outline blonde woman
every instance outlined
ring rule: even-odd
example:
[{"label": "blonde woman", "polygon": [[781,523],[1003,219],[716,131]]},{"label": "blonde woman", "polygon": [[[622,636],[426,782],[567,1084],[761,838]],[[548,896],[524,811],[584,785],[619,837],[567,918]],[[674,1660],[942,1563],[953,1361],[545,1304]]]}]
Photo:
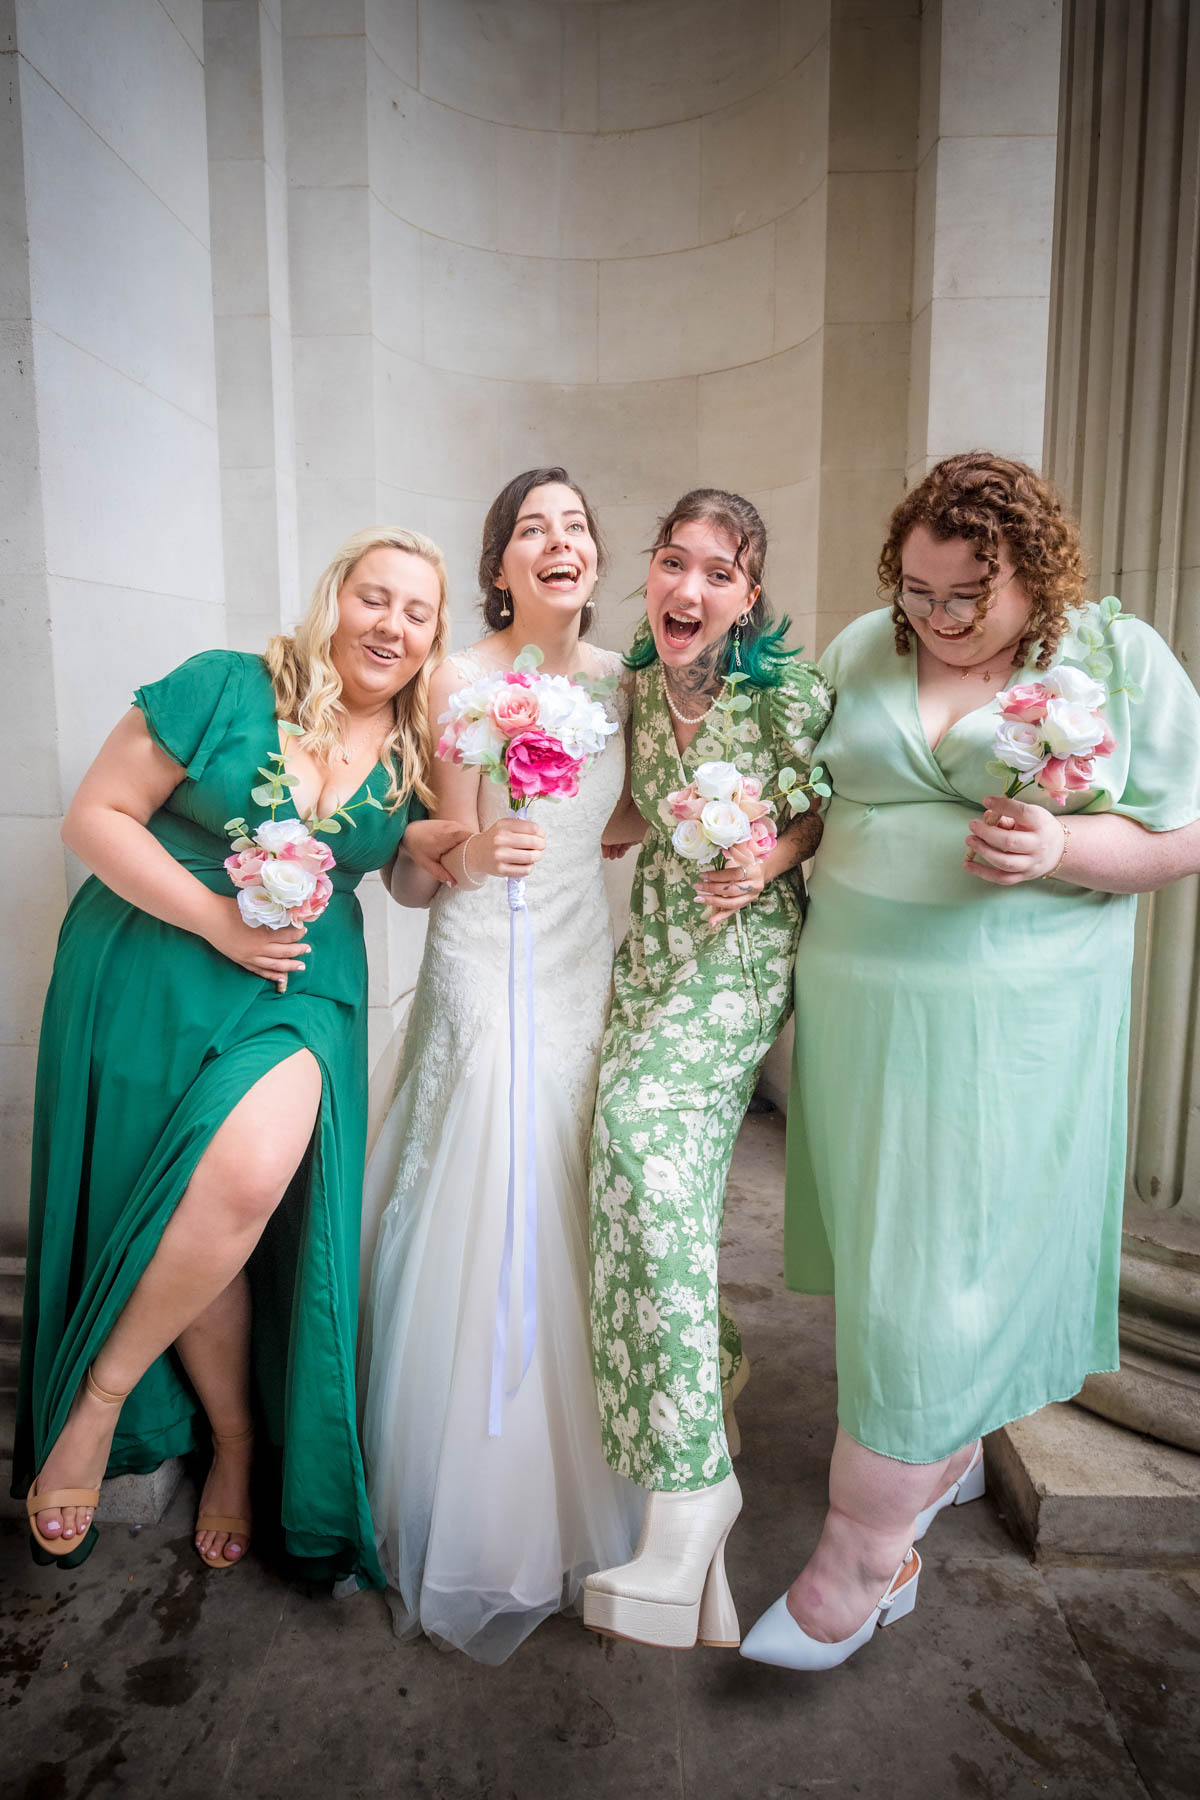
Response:
[{"label": "blonde woman", "polygon": [[[424,766],[430,672],[446,646],[445,566],[435,544],[413,532],[379,529],[354,535],[330,562],[294,635],[272,638],[265,655],[208,650],[142,689],[84,777],[63,824],[63,840],[93,872],[67,911],[44,1015],[35,1114],[30,1240],[14,1481],[27,1498],[35,1560],[76,1566],[90,1551],[103,1476],[152,1469],[168,1457],[214,1445],[197,1521],[196,1549],[209,1568],[229,1568],[245,1555],[250,1533],[252,1455],[288,1550],[310,1577],[348,1573],[381,1584],[354,1429],[353,1369],[358,1225],[366,1109],[365,957],[356,883],[382,866],[398,899],[427,903],[438,878],[412,861],[414,845],[428,866],[463,835],[441,823],[408,824],[429,797]],[[327,839],[336,856],[327,907],[310,925],[265,929],[244,922],[226,868],[228,820],[243,816],[254,831],[270,814],[251,797],[274,753],[285,754],[290,793],[274,815],[281,825],[347,808],[356,824]]]}]

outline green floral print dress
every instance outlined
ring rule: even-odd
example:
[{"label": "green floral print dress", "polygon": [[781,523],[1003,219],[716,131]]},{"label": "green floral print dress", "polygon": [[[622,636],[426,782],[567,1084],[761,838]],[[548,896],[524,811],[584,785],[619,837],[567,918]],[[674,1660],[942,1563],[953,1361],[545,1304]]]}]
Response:
[{"label": "green floral print dress", "polygon": [[636,674],[632,721],[632,793],[648,827],[635,872],[629,932],[616,958],[613,1002],[604,1042],[591,1153],[590,1197],[593,1355],[605,1453],[611,1466],[651,1491],[688,1491],[717,1483],[730,1469],[720,1394],[742,1360],[741,1342],[732,1318],[718,1306],[718,1259],[726,1183],[732,1151],[762,1061],[791,1010],[793,965],[806,899],[798,867],[768,883],[759,898],[712,932],[693,888],[698,866],[675,853],[668,794],[688,784],[701,762],[731,760],[771,792],[784,765],[806,774],[833,702],[816,666],[793,659],[777,688],[742,687],[753,704],[738,720],[736,749],[728,750],[721,713],[713,712],[682,757],[676,746],[658,662]]}]

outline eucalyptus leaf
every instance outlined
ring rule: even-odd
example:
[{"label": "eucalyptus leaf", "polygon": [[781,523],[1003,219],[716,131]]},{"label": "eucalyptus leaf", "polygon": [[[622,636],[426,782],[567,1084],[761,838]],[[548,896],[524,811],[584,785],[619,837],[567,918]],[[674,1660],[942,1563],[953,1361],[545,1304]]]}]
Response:
[{"label": "eucalyptus leaf", "polygon": [[382,804],[376,796],[369,789],[364,797],[364,803],[373,809],[382,811],[385,810]]},{"label": "eucalyptus leaf", "polygon": [[286,736],[293,737],[297,737],[303,735],[303,730],[299,725],[289,721],[279,721],[279,727]]},{"label": "eucalyptus leaf", "polygon": [[793,814],[799,814],[807,812],[810,808],[810,801],[808,796],[802,789],[799,789],[788,795],[789,806]]},{"label": "eucalyptus leaf", "polygon": [[1129,681],[1125,685],[1123,690],[1131,703],[1138,703],[1142,701],[1143,697],[1143,689],[1139,684],[1133,681]]},{"label": "eucalyptus leaf", "polygon": [[1118,597],[1110,595],[1103,598],[1100,602],[1100,614],[1107,621],[1114,620],[1121,612],[1121,603]]},{"label": "eucalyptus leaf", "polygon": [[986,765],[986,772],[990,775],[1006,780],[1013,772],[1005,763],[993,759],[988,761]]},{"label": "eucalyptus leaf", "polygon": [[301,784],[301,777],[292,775],[284,774],[279,777],[279,783],[289,791],[297,787]]},{"label": "eucalyptus leaf", "polygon": [[743,713],[749,710],[753,704],[749,696],[741,695],[735,695],[729,702],[730,710],[737,713]]},{"label": "eucalyptus leaf", "polygon": [[311,829],[315,832],[323,832],[331,835],[340,834],[342,828],[335,818],[330,817],[316,823]]},{"label": "eucalyptus leaf", "polygon": [[795,786],[797,779],[797,771],[789,765],[779,771],[777,779],[780,790],[785,793]]},{"label": "eucalyptus leaf", "polygon": [[338,808],[336,812],[336,816],[345,820],[351,828],[357,828],[357,823],[351,815],[350,811],[344,808]]},{"label": "eucalyptus leaf", "polygon": [[225,822],[222,828],[223,831],[228,833],[245,827],[246,821],[240,817],[235,817]]},{"label": "eucalyptus leaf", "polygon": [[1106,651],[1100,650],[1092,653],[1086,660],[1085,666],[1088,673],[1098,680],[1105,678],[1112,672],[1113,666],[1112,658]]},{"label": "eucalyptus leaf", "polygon": [[275,782],[278,778],[278,772],[273,769],[266,768],[259,766],[257,772],[271,782]]},{"label": "eucalyptus leaf", "polygon": [[256,847],[251,839],[244,835],[240,835],[231,840],[231,847],[236,853],[245,850],[251,850]]},{"label": "eucalyptus leaf", "polygon": [[269,806],[277,801],[272,788],[265,785],[261,785],[251,790],[251,799],[260,806]]},{"label": "eucalyptus leaf", "polygon": [[823,798],[829,798],[832,794],[832,790],[830,786],[823,782],[814,782],[810,784],[813,792]]}]

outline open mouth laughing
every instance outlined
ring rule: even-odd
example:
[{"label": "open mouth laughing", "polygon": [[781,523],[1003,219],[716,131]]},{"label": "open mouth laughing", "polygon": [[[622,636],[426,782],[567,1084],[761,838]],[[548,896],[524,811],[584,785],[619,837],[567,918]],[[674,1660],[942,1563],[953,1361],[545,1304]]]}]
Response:
[{"label": "open mouth laughing", "polygon": [[667,611],[663,618],[664,634],[667,642],[671,647],[684,648],[692,642],[701,630],[701,620],[694,618],[690,618]]},{"label": "open mouth laughing", "polygon": [[561,563],[552,566],[538,574],[537,579],[541,585],[563,592],[574,592],[583,571],[577,565]]}]

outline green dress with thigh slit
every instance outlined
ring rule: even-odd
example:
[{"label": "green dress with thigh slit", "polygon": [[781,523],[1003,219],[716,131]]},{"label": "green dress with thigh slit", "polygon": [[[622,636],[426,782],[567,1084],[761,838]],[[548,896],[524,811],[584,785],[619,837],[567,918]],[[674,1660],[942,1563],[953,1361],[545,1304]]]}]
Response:
[{"label": "green dress with thigh slit", "polygon": [[[288,1552],[312,1577],[355,1572],[362,1582],[382,1587],[355,1429],[354,1378],[359,1222],[366,1121],[366,957],[356,884],[393,857],[416,801],[390,812],[363,806],[331,844],[333,893],[325,912],[307,928],[312,956],[284,993],[220,955],[203,939],[139,910],[92,876],[79,890],[64,919],[43,1019],[36,1092],[30,1227],[13,1492],[23,1496],[64,1422],[73,1396],[151,1257],[201,1155],[234,1105],[271,1067],[304,1048],[322,1069],[321,1113],[307,1157],[248,1264],[253,1297],[252,1372],[259,1449],[277,1452],[282,1538]],[[243,815],[253,829],[270,815],[249,797],[278,738],[274,691],[261,657],[216,649],[197,656],[134,695],[155,740],[187,775],[149,822],[150,833],[211,891],[232,896],[224,821]],[[122,1408],[107,1474],[151,1471],[167,1458],[208,1445],[208,1423],[173,1352],[153,1363]],[[377,764],[355,797],[386,795],[388,772]]]},{"label": "green dress with thigh slit", "polygon": [[[983,882],[963,869],[968,823],[1004,784],[989,769],[999,714],[994,699],[957,721],[931,749],[917,710],[915,654],[897,655],[890,610],[876,610],[849,625],[821,659],[839,698],[819,753],[834,785],[795,969],[795,1069],[788,1114],[787,1283],[798,1291],[834,1291],[840,1423],[869,1449],[908,1462],[938,1462],[981,1434],[1078,1391],[1089,1372],[1114,1369],[1126,1135],[1126,1072],[1135,899],[1046,878],[1006,887]],[[1142,688],[1141,702],[1114,691],[1104,711],[1117,748],[1094,763],[1095,787],[1069,795],[1064,816],[1114,811],[1157,833],[1200,818],[1200,700],[1187,674],[1149,625],[1126,619],[1110,627],[1111,689]],[[1081,666],[1090,650],[1074,633],[1055,658]],[[1088,607],[1075,629],[1099,629],[1098,608]],[[1019,798],[1054,808],[1038,788]],[[1039,679],[1030,665],[1005,685]]]}]

